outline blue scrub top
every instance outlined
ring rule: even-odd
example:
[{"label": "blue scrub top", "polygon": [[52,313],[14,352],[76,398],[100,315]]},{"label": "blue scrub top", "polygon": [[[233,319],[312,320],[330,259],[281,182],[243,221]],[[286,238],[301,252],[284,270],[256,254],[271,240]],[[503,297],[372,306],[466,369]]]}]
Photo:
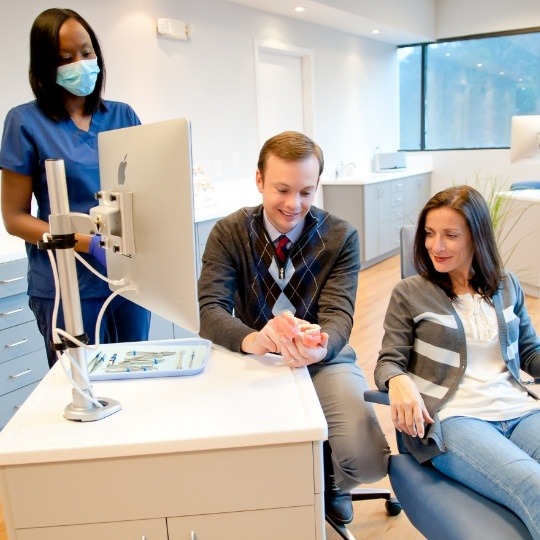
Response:
[{"label": "blue scrub top", "polygon": [[[47,222],[50,214],[50,204],[45,169],[45,159],[64,159],[70,211],[88,213],[90,208],[97,205],[94,195],[100,188],[97,134],[104,131],[137,125],[141,123],[133,109],[125,103],[105,101],[99,111],[93,114],[88,132],[79,129],[70,118],[55,122],[43,114],[35,101],[12,108],[6,116],[0,152],[0,167],[23,175],[32,176],[33,191],[38,207],[37,217]],[[39,250],[35,245],[26,243],[29,264],[28,279],[28,295],[53,299],[55,295],[52,273],[47,253]],[[107,284],[98,278],[77,262],[77,270],[81,298],[107,297],[110,293]],[[93,256],[83,255],[94,267],[103,272],[102,268]]]}]

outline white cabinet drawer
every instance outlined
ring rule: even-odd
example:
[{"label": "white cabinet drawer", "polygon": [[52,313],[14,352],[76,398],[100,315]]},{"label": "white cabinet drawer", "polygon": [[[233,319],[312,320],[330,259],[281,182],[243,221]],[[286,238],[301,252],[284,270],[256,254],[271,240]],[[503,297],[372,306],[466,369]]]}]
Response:
[{"label": "white cabinet drawer", "polygon": [[[166,521],[163,517],[162,519],[128,521],[124,522],[101,523],[70,526],[17,530],[17,540],[139,540],[143,539],[148,540],[168,540]],[[106,497],[106,493],[102,493],[101,496]],[[109,502],[114,505],[114,500]]]},{"label": "white cabinet drawer", "polygon": [[167,519],[169,536],[169,540],[186,540],[192,538],[199,540],[305,540],[312,540],[316,537],[315,526],[316,522],[314,506],[284,508],[222,514],[205,515],[171,518]]},{"label": "white cabinet drawer", "polygon": [[24,293],[15,295],[0,299],[0,330],[34,320],[34,315],[28,305],[28,296]]},{"label": "white cabinet drawer", "polygon": [[21,259],[19,260],[11,261],[0,265],[0,298],[6,297],[21,293],[26,292],[27,288],[27,259]]},{"label": "white cabinet drawer", "polygon": [[0,428],[3,428],[24,402],[38,384],[38,382],[34,383],[4,395],[0,397]]},{"label": "white cabinet drawer", "polygon": [[0,375],[0,395],[10,392],[37,381],[41,380],[48,370],[48,364],[45,349],[15,358],[5,363],[1,364]]},{"label": "white cabinet drawer", "polygon": [[38,329],[35,320],[30,322],[22,324],[0,331],[0,362],[4,362],[23,355],[44,348],[43,338]]},{"label": "white cabinet drawer", "polygon": [[[54,526],[60,523],[73,525],[88,523],[128,521],[138,519],[153,519],[165,516],[185,516],[250,511],[266,508],[301,507],[315,505],[315,485],[312,443],[306,442],[285,445],[263,446],[148,456],[134,456],[129,459],[121,458],[22,465],[7,468],[4,472],[6,480],[9,484],[13,523],[17,529]],[[108,503],[96,501],[96,496],[101,492],[107,497]]]}]

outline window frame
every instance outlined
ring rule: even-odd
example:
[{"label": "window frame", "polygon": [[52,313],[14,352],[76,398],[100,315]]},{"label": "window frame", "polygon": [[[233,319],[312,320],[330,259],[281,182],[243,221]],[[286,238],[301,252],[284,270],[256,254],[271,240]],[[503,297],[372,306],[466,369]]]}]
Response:
[{"label": "window frame", "polygon": [[536,33],[540,35],[540,27],[531,27],[531,28],[476,34],[439,39],[431,42],[416,43],[399,45],[397,49],[412,47],[421,47],[421,70],[420,93],[420,148],[402,148],[400,139],[400,151],[413,152],[422,152],[459,151],[468,150],[475,151],[482,150],[507,149],[511,146],[485,146],[478,148],[463,147],[443,148],[426,148],[426,105],[427,67],[427,53],[429,45],[441,44],[459,41],[464,41],[493,38],[516,35],[522,35],[532,33]]}]

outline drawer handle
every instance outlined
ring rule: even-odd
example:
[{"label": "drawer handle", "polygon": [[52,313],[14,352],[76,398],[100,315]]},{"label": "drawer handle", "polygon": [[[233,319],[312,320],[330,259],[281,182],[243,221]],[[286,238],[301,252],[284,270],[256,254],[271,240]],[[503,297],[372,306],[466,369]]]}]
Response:
[{"label": "drawer handle", "polygon": [[0,313],[0,316],[8,316],[13,315],[17,313],[19,313],[23,311],[23,308],[18,308],[13,310]]},{"label": "drawer handle", "polygon": [[24,339],[17,342],[10,344],[6,344],[5,347],[7,349],[13,348],[24,344],[29,340],[25,339]]},{"label": "drawer handle", "polygon": [[17,277],[0,281],[0,285],[4,284],[8,284],[19,281],[24,279],[24,276],[19,276],[21,277]]},{"label": "drawer handle", "polygon": [[10,379],[12,380],[28,374],[32,372],[32,369],[30,368],[24,371],[14,375],[10,375],[9,378]]}]

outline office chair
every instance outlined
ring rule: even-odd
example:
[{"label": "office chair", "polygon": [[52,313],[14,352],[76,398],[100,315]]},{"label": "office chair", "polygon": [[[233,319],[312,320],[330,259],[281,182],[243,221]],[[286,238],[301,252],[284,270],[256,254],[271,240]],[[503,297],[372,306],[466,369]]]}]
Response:
[{"label": "office chair", "polygon": [[[399,454],[391,456],[389,470],[391,485],[407,516],[415,528],[429,540],[519,540],[532,538],[524,524],[512,511],[492,501],[444,475],[429,464],[420,465],[406,449],[401,439],[400,433],[396,431]],[[411,258],[412,241],[415,233],[415,225],[403,227],[401,231],[401,260],[402,278],[415,273]],[[378,391],[366,391],[365,396],[366,401],[389,405],[388,393]]]},{"label": "office chair", "polygon": [[510,189],[510,190],[514,191],[518,190],[535,189],[540,189],[540,183],[539,179],[534,181],[519,181],[511,184]]},{"label": "office chair", "polygon": [[[379,499],[384,499],[386,511],[389,516],[397,516],[401,511],[401,506],[399,502],[392,494],[390,490],[382,488],[381,489],[373,488],[356,488],[350,491],[351,495],[352,501],[361,501]],[[355,538],[345,525],[339,524],[326,514],[325,518],[327,522],[338,534],[342,538],[346,540],[355,540]]]}]

